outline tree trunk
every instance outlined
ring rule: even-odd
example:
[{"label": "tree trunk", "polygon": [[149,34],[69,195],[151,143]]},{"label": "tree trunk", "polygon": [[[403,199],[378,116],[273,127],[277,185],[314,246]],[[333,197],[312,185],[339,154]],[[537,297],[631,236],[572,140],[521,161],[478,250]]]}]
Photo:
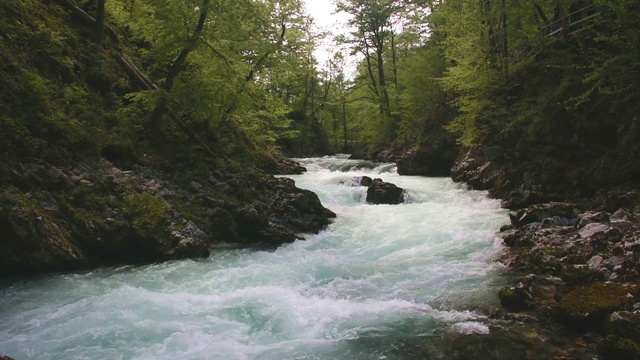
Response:
[{"label": "tree trunk", "polygon": [[342,112],[344,140],[343,151],[346,152],[348,151],[348,138],[347,131],[346,110],[346,99],[343,94]]},{"label": "tree trunk", "polygon": [[105,26],[105,6],[106,0],[98,0],[97,8],[96,27],[96,43],[98,44],[98,48],[102,49],[104,36]]},{"label": "tree trunk", "polygon": [[386,78],[384,66],[384,59],[383,54],[384,44],[383,35],[379,32],[375,33],[376,45],[375,43],[376,48],[378,75],[380,87],[380,90],[382,94],[381,106],[382,114],[390,115],[390,102],[388,92],[386,86]]},{"label": "tree trunk", "polygon": [[[198,41],[206,20],[209,6],[210,0],[203,0],[198,21],[192,37],[188,39],[187,43],[179,55],[170,67],[165,80],[164,88],[168,93],[172,90],[175,78],[182,72],[184,64],[189,53],[193,51],[197,46]],[[167,106],[168,105],[166,100],[163,98],[153,111],[151,118],[151,125],[154,127],[158,125]]]}]

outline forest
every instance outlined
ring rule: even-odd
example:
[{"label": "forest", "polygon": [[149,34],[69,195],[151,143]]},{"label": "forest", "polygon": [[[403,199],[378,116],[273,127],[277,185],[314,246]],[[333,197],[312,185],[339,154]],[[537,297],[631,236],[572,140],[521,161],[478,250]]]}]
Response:
[{"label": "forest", "polygon": [[[266,352],[263,340],[289,345],[272,335],[306,335],[307,325],[327,325],[329,333],[314,332],[312,340],[334,340],[349,351],[380,351],[395,358],[417,358],[430,350],[421,333],[414,331],[428,316],[463,311],[465,320],[456,324],[477,332],[440,336],[455,327],[447,319],[438,330],[424,330],[452,358],[496,358],[494,354],[520,354],[522,344],[573,358],[640,358],[640,322],[635,312],[640,306],[640,123],[640,3],[627,0],[334,0],[336,11],[350,19],[342,35],[320,30],[300,0],[1,0],[0,5],[0,264],[1,296],[22,309],[20,289],[44,284],[44,297],[53,294],[47,280],[76,289],[65,282],[74,277],[101,288],[103,276],[114,280],[114,305],[128,294],[142,294],[143,313],[166,283],[164,270],[190,268],[172,284],[178,290],[200,271],[208,275],[197,288],[194,303],[217,302],[227,326],[249,320],[247,341]],[[391,212],[352,195],[363,194],[361,169],[424,190]],[[287,176],[307,171],[293,159],[326,170],[295,181],[316,181],[347,195],[332,207]],[[350,298],[332,287],[355,280],[354,290],[378,287],[383,268],[392,292],[371,303],[368,292]],[[158,266],[158,288],[120,286],[121,275],[153,271]],[[14,315],[10,306],[0,317],[14,319],[8,350],[22,351],[23,327],[36,323]],[[458,308],[447,301],[448,290],[470,303],[476,300],[466,286],[491,284],[492,298]],[[383,322],[401,313],[400,326],[382,340],[356,315],[368,308],[381,329],[396,329]],[[217,294],[209,278],[231,283],[231,301]],[[327,40],[334,45],[327,61],[319,61],[313,53]],[[505,286],[502,271],[486,270],[500,261],[511,280],[523,275],[514,286]],[[456,266],[466,267],[469,260],[470,277],[456,282]],[[439,263],[449,250],[461,251],[452,263]],[[413,275],[417,281],[401,292],[395,286]],[[433,289],[426,288],[434,265],[434,279],[444,280]],[[309,158],[335,154],[333,165]],[[159,343],[181,333],[181,329],[159,336]],[[370,268],[360,267],[363,254],[371,255]],[[416,270],[412,261],[425,261],[426,273]],[[308,309],[318,312],[317,321],[305,318]],[[300,328],[279,327],[297,318]],[[408,259],[408,270],[400,276],[396,271]],[[446,217],[435,225],[428,222],[436,215]],[[350,253],[344,264],[328,265]],[[303,310],[294,307],[288,304],[295,297]],[[470,323],[464,315],[482,313]],[[407,335],[406,349],[395,347]],[[413,238],[404,251],[393,250]],[[444,255],[431,250],[445,244]],[[398,290],[408,298],[395,302]]]},{"label": "forest", "polygon": [[[349,32],[335,38],[349,50],[335,53],[325,64],[317,64],[312,51],[324,34],[315,30],[300,1],[170,1],[100,0],[72,2],[59,0],[54,3],[81,11],[94,21],[56,9],[60,16],[55,20],[34,2],[7,1],[4,7],[3,35],[4,93],[2,148],[24,151],[24,155],[54,150],[49,146],[59,141],[101,149],[116,147],[142,152],[141,143],[158,136],[188,137],[193,144],[236,155],[245,151],[247,141],[256,152],[279,148],[291,156],[321,155],[339,152],[371,156],[388,148],[407,149],[423,145],[435,149],[490,146],[537,147],[570,142],[606,149],[613,148],[631,132],[618,130],[634,127],[638,93],[638,58],[637,6],[624,1],[446,1],[336,1],[337,11],[350,14]],[[96,46],[101,52],[92,55],[91,64],[79,64],[74,56],[85,46]],[[55,28],[66,22],[85,23],[81,34],[70,36]],[[57,80],[36,72],[14,71],[24,63],[55,73]],[[84,73],[93,89],[85,89],[75,76],[81,66]],[[351,57],[358,58],[356,73],[348,73],[344,63]],[[88,108],[87,96],[100,103],[104,112]],[[51,93],[62,94],[65,100],[52,105]],[[13,22],[27,12],[31,15],[27,22]],[[121,75],[116,68],[130,72]]]},{"label": "forest", "polygon": [[[336,11],[350,15],[348,31],[335,37],[338,51],[322,64],[312,54],[326,33],[318,32],[300,0],[196,0],[174,1],[152,0],[27,0],[2,2],[1,47],[3,85],[0,94],[0,153],[3,157],[2,181],[10,186],[2,194],[12,203],[29,193],[31,183],[41,181],[42,173],[31,180],[13,170],[31,162],[72,169],[85,159],[102,157],[125,170],[137,165],[183,175],[192,182],[210,165],[224,172],[281,173],[285,158],[344,153],[381,161],[397,162],[400,174],[450,176],[452,166],[469,155],[490,161],[498,174],[478,181],[452,176],[507,200],[505,207],[516,208],[543,201],[575,199],[612,211],[617,206],[634,207],[638,196],[632,191],[640,175],[637,114],[639,103],[640,38],[638,5],[627,1],[466,1],[337,0]],[[194,209],[196,219],[207,218]],[[347,64],[356,58],[355,69]]]}]

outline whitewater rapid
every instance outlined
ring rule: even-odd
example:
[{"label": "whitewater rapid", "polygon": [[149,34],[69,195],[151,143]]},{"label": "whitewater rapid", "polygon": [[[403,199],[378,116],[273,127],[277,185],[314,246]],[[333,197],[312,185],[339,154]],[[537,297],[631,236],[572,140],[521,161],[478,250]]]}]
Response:
[{"label": "whitewater rapid", "polygon": [[[177,261],[146,266],[109,268],[81,273],[44,276],[0,285],[0,353],[21,359],[405,359],[423,358],[443,336],[450,334],[489,334],[486,318],[471,310],[481,306],[489,308],[497,303],[496,291],[504,282],[500,264],[493,262],[503,250],[496,233],[509,219],[497,200],[489,199],[484,192],[467,190],[449,179],[399,176],[393,164],[377,164],[337,157],[299,160],[309,171],[292,177],[298,186],[316,192],[325,206],[337,214],[336,221],[324,231],[271,251],[249,249],[216,251],[209,259]],[[400,205],[369,205],[365,203],[366,188],[357,186],[355,179],[363,175],[391,182],[405,189],[407,203]]]}]

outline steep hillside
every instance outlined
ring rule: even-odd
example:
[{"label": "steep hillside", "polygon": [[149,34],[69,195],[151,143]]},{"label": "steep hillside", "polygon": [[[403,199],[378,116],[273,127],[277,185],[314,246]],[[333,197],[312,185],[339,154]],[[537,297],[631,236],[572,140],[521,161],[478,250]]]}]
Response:
[{"label": "steep hillside", "polygon": [[[187,257],[207,256],[211,247],[227,244],[265,244],[273,246],[299,238],[299,233],[319,231],[334,215],[322,206],[314,193],[296,188],[292,181],[264,174],[264,168],[273,172],[301,170],[283,165],[281,157],[269,144],[255,141],[232,123],[218,128],[215,135],[185,121],[164,121],[156,126],[150,125],[150,112],[133,102],[132,97],[143,92],[144,86],[124,68],[119,57],[127,53],[134,64],[141,49],[117,40],[119,35],[109,30],[103,48],[94,43],[95,28],[63,5],[65,1],[9,0],[0,3],[0,79],[0,264],[0,276],[31,274],[93,267],[105,264],[140,263]],[[184,113],[176,112],[173,116],[180,118]]]}]

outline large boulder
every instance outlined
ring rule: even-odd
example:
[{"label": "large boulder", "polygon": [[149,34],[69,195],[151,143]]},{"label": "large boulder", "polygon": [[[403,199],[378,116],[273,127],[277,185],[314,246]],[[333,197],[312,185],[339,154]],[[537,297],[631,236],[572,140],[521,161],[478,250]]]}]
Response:
[{"label": "large boulder", "polygon": [[391,183],[387,183],[376,177],[371,183],[368,188],[367,193],[366,202],[370,204],[399,204],[404,202],[403,194],[404,190]]},{"label": "large boulder", "polygon": [[624,285],[613,283],[596,282],[583,286],[579,287],[561,298],[557,308],[561,316],[571,324],[579,326],[592,326],[602,320],[608,315],[616,311],[624,310],[633,300],[631,293],[636,291]]},{"label": "large boulder", "polygon": [[516,217],[512,219],[513,225],[518,227],[537,222],[541,222],[546,219],[557,217],[568,220],[577,217],[580,213],[576,204],[563,202],[550,202],[552,203],[534,205],[524,210],[519,211]]},{"label": "large boulder", "polygon": [[260,191],[259,203],[255,207],[261,215],[255,218],[261,227],[256,231],[270,243],[278,243],[294,241],[299,238],[295,233],[305,233],[312,232],[316,233],[332,222],[329,220],[336,217],[335,213],[323,207],[317,195],[311,191],[297,188],[294,181],[288,178],[277,178],[269,175],[261,178],[257,187]]},{"label": "large boulder", "polygon": [[459,149],[455,146],[447,147],[435,147],[423,145],[410,149],[402,154],[400,158],[396,161],[397,165],[397,172],[401,175],[445,176],[450,176],[452,167],[454,164]]}]

